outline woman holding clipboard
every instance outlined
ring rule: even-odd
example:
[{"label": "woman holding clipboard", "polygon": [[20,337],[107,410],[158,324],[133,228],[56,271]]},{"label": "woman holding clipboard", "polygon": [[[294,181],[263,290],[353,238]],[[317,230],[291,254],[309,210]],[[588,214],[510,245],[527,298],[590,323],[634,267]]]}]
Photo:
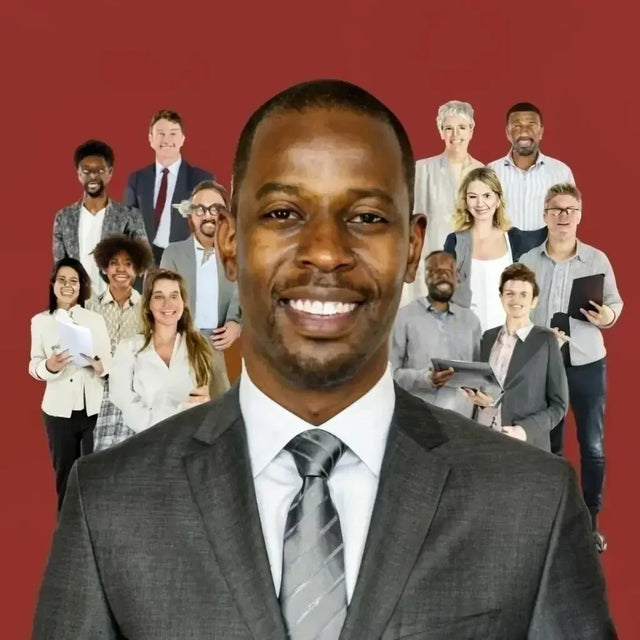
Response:
[{"label": "woman holding clipboard", "polygon": [[[31,346],[29,372],[35,379],[47,383],[41,405],[56,477],[59,510],[62,504],[68,476],[73,464],[78,457],[91,453],[93,449],[93,431],[103,395],[104,379],[108,372],[111,358],[109,338],[104,320],[100,314],[83,308],[91,293],[90,279],[82,264],[73,258],[64,258],[55,265],[49,287],[49,308],[31,319]],[[93,351],[88,354],[72,353],[60,339],[59,322],[89,329]]]}]

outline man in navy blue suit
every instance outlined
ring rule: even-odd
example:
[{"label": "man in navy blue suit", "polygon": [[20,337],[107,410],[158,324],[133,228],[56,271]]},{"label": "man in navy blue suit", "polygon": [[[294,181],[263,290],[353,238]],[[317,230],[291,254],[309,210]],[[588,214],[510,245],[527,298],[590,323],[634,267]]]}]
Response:
[{"label": "man in navy blue suit", "polygon": [[152,117],[148,137],[151,148],[155,151],[155,159],[154,163],[132,173],[129,177],[124,197],[124,203],[142,210],[147,235],[152,245],[155,263],[159,265],[164,250],[169,243],[184,240],[190,236],[191,231],[186,220],[172,205],[188,198],[193,188],[203,180],[215,179],[214,174],[189,164],[181,158],[181,151],[185,138],[182,118],[177,112],[169,110],[160,110]]}]

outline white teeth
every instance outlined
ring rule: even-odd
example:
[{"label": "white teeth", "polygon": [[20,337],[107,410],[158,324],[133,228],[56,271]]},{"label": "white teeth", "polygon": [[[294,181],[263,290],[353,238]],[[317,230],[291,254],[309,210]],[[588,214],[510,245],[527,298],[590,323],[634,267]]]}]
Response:
[{"label": "white teeth", "polygon": [[326,302],[297,299],[299,300],[289,300],[289,305],[296,310],[315,315],[320,315],[327,316],[343,314],[351,312],[357,307],[357,303],[347,303],[328,301]]}]

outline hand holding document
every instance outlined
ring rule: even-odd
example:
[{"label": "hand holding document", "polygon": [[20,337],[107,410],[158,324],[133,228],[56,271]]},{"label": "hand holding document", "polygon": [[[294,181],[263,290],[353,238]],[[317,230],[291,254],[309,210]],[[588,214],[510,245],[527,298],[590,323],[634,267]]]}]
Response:
[{"label": "hand holding document", "polygon": [[77,367],[91,366],[83,354],[93,354],[93,342],[90,329],[76,324],[68,313],[63,310],[56,311],[56,321],[60,343],[61,350],[67,351],[68,355],[72,356],[71,363]]}]

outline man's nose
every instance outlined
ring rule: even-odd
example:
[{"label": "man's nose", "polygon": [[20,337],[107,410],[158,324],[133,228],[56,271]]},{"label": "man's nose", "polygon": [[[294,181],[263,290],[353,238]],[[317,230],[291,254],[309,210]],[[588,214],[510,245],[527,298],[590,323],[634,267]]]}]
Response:
[{"label": "man's nose", "polygon": [[332,213],[327,212],[318,215],[316,219],[308,221],[300,232],[297,254],[297,263],[306,266],[313,266],[324,272],[329,272],[339,269],[347,269],[354,265],[355,260],[352,248],[350,235],[346,225],[336,218]]}]

